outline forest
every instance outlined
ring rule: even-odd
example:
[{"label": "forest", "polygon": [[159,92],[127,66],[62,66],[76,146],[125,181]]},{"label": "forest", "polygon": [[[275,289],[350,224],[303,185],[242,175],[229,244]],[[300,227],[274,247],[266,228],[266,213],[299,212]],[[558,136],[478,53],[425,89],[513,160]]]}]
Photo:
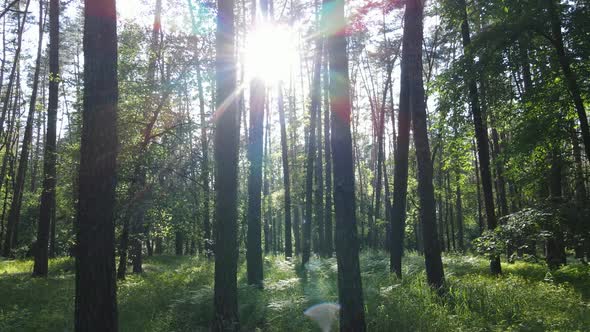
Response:
[{"label": "forest", "polygon": [[0,1],[1,37],[0,82],[0,331],[590,331],[590,12],[588,0],[7,0]]}]

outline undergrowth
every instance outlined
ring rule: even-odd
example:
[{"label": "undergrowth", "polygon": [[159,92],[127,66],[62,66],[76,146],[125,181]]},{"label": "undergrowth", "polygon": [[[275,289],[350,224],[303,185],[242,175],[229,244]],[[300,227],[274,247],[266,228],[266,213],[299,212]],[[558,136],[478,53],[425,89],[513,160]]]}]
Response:
[{"label": "undergrowth", "polygon": [[[584,331],[590,328],[590,267],[577,264],[569,265],[550,273],[543,264],[519,262],[502,265],[504,274],[498,278],[488,275],[488,261],[477,257],[448,255],[444,257],[447,295],[440,297],[426,285],[422,257],[411,252],[404,259],[403,281],[389,273],[389,258],[384,253],[364,252],[361,256],[361,264],[368,331]],[[143,275],[128,275],[126,280],[119,283],[118,295],[120,331],[206,331],[213,312],[213,263],[203,258],[162,256],[147,258]],[[337,267],[335,259],[313,259],[305,270],[295,263],[278,256],[267,256],[264,261],[265,282],[263,291],[247,286],[245,279],[245,262],[241,260],[238,279],[240,323],[243,331],[319,331],[315,324],[302,314],[305,309],[315,304],[325,302],[337,302]],[[74,273],[72,259],[59,258],[50,261],[50,275],[47,279],[31,278],[32,261],[0,261],[0,331],[73,331]]]}]

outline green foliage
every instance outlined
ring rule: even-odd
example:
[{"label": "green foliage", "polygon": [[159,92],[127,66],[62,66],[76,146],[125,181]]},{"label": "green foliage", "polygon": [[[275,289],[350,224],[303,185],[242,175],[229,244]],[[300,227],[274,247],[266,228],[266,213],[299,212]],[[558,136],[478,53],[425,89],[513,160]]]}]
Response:
[{"label": "green foliage", "polygon": [[482,236],[474,240],[474,246],[477,252],[488,257],[500,255],[510,250],[525,251],[532,249],[533,253],[535,248],[531,248],[531,244],[540,239],[542,235],[547,232],[541,229],[548,229],[548,225],[553,219],[551,214],[535,209],[527,208],[502,218],[501,223],[494,231],[488,230],[483,233]]},{"label": "green foliage", "polygon": [[[404,279],[400,280],[389,273],[389,257],[382,253],[366,252],[361,255],[361,267],[369,331],[478,331],[501,330],[535,331],[550,330],[568,331],[583,330],[590,325],[590,266],[574,265],[560,268],[547,277],[547,268],[540,264],[520,262],[503,266],[504,276],[498,277],[487,276],[488,263],[485,259],[453,255],[444,257],[448,293],[442,299],[426,285],[422,257],[414,253],[406,255],[404,263]],[[207,331],[209,322],[213,314],[213,262],[200,258],[160,256],[148,258],[144,266],[145,273],[141,275],[129,275],[126,281],[119,283],[118,294],[121,331]],[[247,286],[245,278],[245,261],[240,262],[238,277],[241,327],[245,331],[319,331],[314,323],[302,314],[305,309],[317,303],[337,301],[337,267],[335,259],[312,259],[306,271],[301,271],[296,263],[277,256],[266,256],[265,261],[265,287],[263,291]],[[29,276],[32,268],[32,261],[0,261],[0,331],[60,331],[72,329],[74,286],[73,261],[67,257],[50,261],[50,276],[46,279],[34,279]]]}]

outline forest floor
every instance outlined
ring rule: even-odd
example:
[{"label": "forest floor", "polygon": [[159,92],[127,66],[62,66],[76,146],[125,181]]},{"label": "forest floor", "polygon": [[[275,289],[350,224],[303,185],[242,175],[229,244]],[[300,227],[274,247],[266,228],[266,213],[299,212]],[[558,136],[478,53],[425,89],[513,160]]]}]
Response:
[{"label": "forest floor", "polygon": [[[443,299],[426,287],[422,256],[410,253],[404,259],[404,280],[399,280],[388,273],[389,259],[384,253],[362,253],[361,262],[368,331],[590,331],[590,267],[579,264],[571,264],[551,273],[541,264],[519,262],[503,265],[504,274],[499,278],[488,275],[488,262],[482,258],[448,255],[444,257],[448,292]],[[120,331],[205,331],[212,314],[213,280],[213,263],[204,259],[185,257],[161,256],[146,259],[144,275],[128,275],[126,282],[119,282],[118,295]],[[316,324],[303,315],[304,310],[312,305],[324,302],[337,302],[336,259],[312,259],[306,276],[291,262],[277,256],[267,256],[265,260],[266,288],[262,291],[247,286],[245,279],[245,262],[241,261],[239,269],[239,311],[242,329],[246,331],[319,331]],[[74,274],[72,259],[59,258],[50,261],[50,276],[46,279],[31,278],[32,261],[0,261],[0,331],[73,331]]]}]

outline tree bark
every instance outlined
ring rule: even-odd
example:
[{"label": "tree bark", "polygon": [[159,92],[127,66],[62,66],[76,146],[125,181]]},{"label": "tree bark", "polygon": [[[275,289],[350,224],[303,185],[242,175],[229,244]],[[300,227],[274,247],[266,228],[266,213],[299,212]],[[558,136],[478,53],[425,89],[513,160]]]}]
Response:
[{"label": "tree bark", "polygon": [[239,331],[237,297],[237,261],[238,257],[237,238],[237,190],[239,135],[239,114],[236,101],[232,95],[237,88],[236,77],[234,44],[235,38],[234,15],[234,0],[218,0],[218,6],[216,40],[216,104],[217,108],[215,117],[215,163],[216,167],[215,182],[216,203],[215,208],[215,272],[214,295],[214,317],[211,328],[214,331]]},{"label": "tree bark", "polygon": [[286,126],[282,84],[279,84],[278,89],[279,96],[278,99],[278,106],[280,122],[282,162],[283,170],[284,200],[285,226],[285,254],[286,258],[292,257],[292,244],[291,221],[291,185],[289,164],[288,155],[289,149],[288,151],[287,133]]},{"label": "tree bark", "polygon": [[50,0],[49,6],[49,22],[50,26],[49,31],[50,36],[49,55],[49,99],[48,103],[45,145],[43,166],[44,170],[43,187],[41,198],[39,222],[37,236],[37,248],[35,254],[35,263],[33,275],[38,276],[47,276],[49,248],[48,247],[51,221],[55,207],[56,173],[57,150],[56,145],[56,133],[58,102],[58,93],[60,77],[59,72],[59,17],[60,11],[59,4],[59,0]]},{"label": "tree bark", "polygon": [[265,91],[266,87],[261,79],[255,78],[250,82],[250,118],[248,152],[249,167],[248,186],[248,211],[247,250],[246,254],[247,260],[247,274],[248,284],[257,286],[261,288],[263,280],[263,272],[261,238],[261,203],[263,148],[264,126]]},{"label": "tree bark", "polygon": [[325,241],[324,246],[326,257],[332,257],[334,249],[333,242],[333,215],[332,208],[333,210],[332,197],[332,157],[330,137],[330,129],[331,115],[329,103],[329,75],[328,68],[324,68],[323,74],[324,80],[324,155],[326,164],[325,173],[325,184],[326,188],[325,195],[325,204],[324,209],[325,215],[324,219],[325,223],[324,236]]},{"label": "tree bark", "polygon": [[[338,266],[338,284],[339,302],[341,306],[340,315],[340,331],[366,331],[362,286],[358,253],[359,249],[355,211],[354,170],[351,130],[351,117],[350,88],[348,64],[347,43],[345,33],[335,33],[328,36],[327,43],[329,58],[330,86],[330,109],[333,114],[331,135],[334,189],[333,193],[336,217],[336,251]],[[333,9],[328,13],[323,15],[322,22],[329,22],[338,26],[345,26],[344,7],[344,0],[325,0],[324,7]]]},{"label": "tree bark", "polygon": [[404,248],[403,244],[405,235],[405,227],[407,196],[408,172],[409,139],[411,120],[411,102],[410,69],[412,58],[416,61],[421,61],[417,54],[411,55],[412,47],[410,37],[410,26],[406,20],[417,13],[414,13],[416,4],[411,0],[406,5],[406,9],[404,21],[404,36],[402,44],[401,74],[399,112],[398,117],[397,142],[394,159],[395,163],[394,176],[394,180],[393,203],[391,215],[391,243],[392,247],[390,259],[390,270],[395,273],[400,279],[402,276],[402,259]]},{"label": "tree bark", "polygon": [[316,48],[314,58],[314,66],[313,81],[311,89],[311,96],[310,119],[308,146],[307,154],[306,179],[305,216],[303,222],[303,242],[302,265],[307,264],[310,258],[311,250],[311,225],[313,217],[312,212],[313,174],[316,150],[316,115],[318,112],[320,101],[320,97],[319,93],[321,86],[321,56],[322,42],[319,36],[316,42]]},{"label": "tree bark", "polygon": [[117,113],[118,91],[117,68],[117,28],[115,0],[86,0],[84,12],[85,17],[84,40],[84,74],[83,123],[80,155],[78,217],[76,256],[76,282],[75,325],[76,331],[118,331],[115,268],[114,217],[116,179],[116,162],[118,145],[117,130]]},{"label": "tree bark", "polygon": [[406,64],[406,76],[402,76],[406,81],[409,91],[408,105],[411,112],[418,169],[418,193],[420,200],[420,218],[422,226],[422,233],[427,280],[434,289],[442,289],[444,282],[444,275],[441,254],[436,225],[436,213],[433,180],[433,169],[428,134],[425,95],[424,88],[422,70],[423,15],[423,0],[408,0],[406,4],[406,11],[404,21],[404,47],[406,59],[402,59]]}]

